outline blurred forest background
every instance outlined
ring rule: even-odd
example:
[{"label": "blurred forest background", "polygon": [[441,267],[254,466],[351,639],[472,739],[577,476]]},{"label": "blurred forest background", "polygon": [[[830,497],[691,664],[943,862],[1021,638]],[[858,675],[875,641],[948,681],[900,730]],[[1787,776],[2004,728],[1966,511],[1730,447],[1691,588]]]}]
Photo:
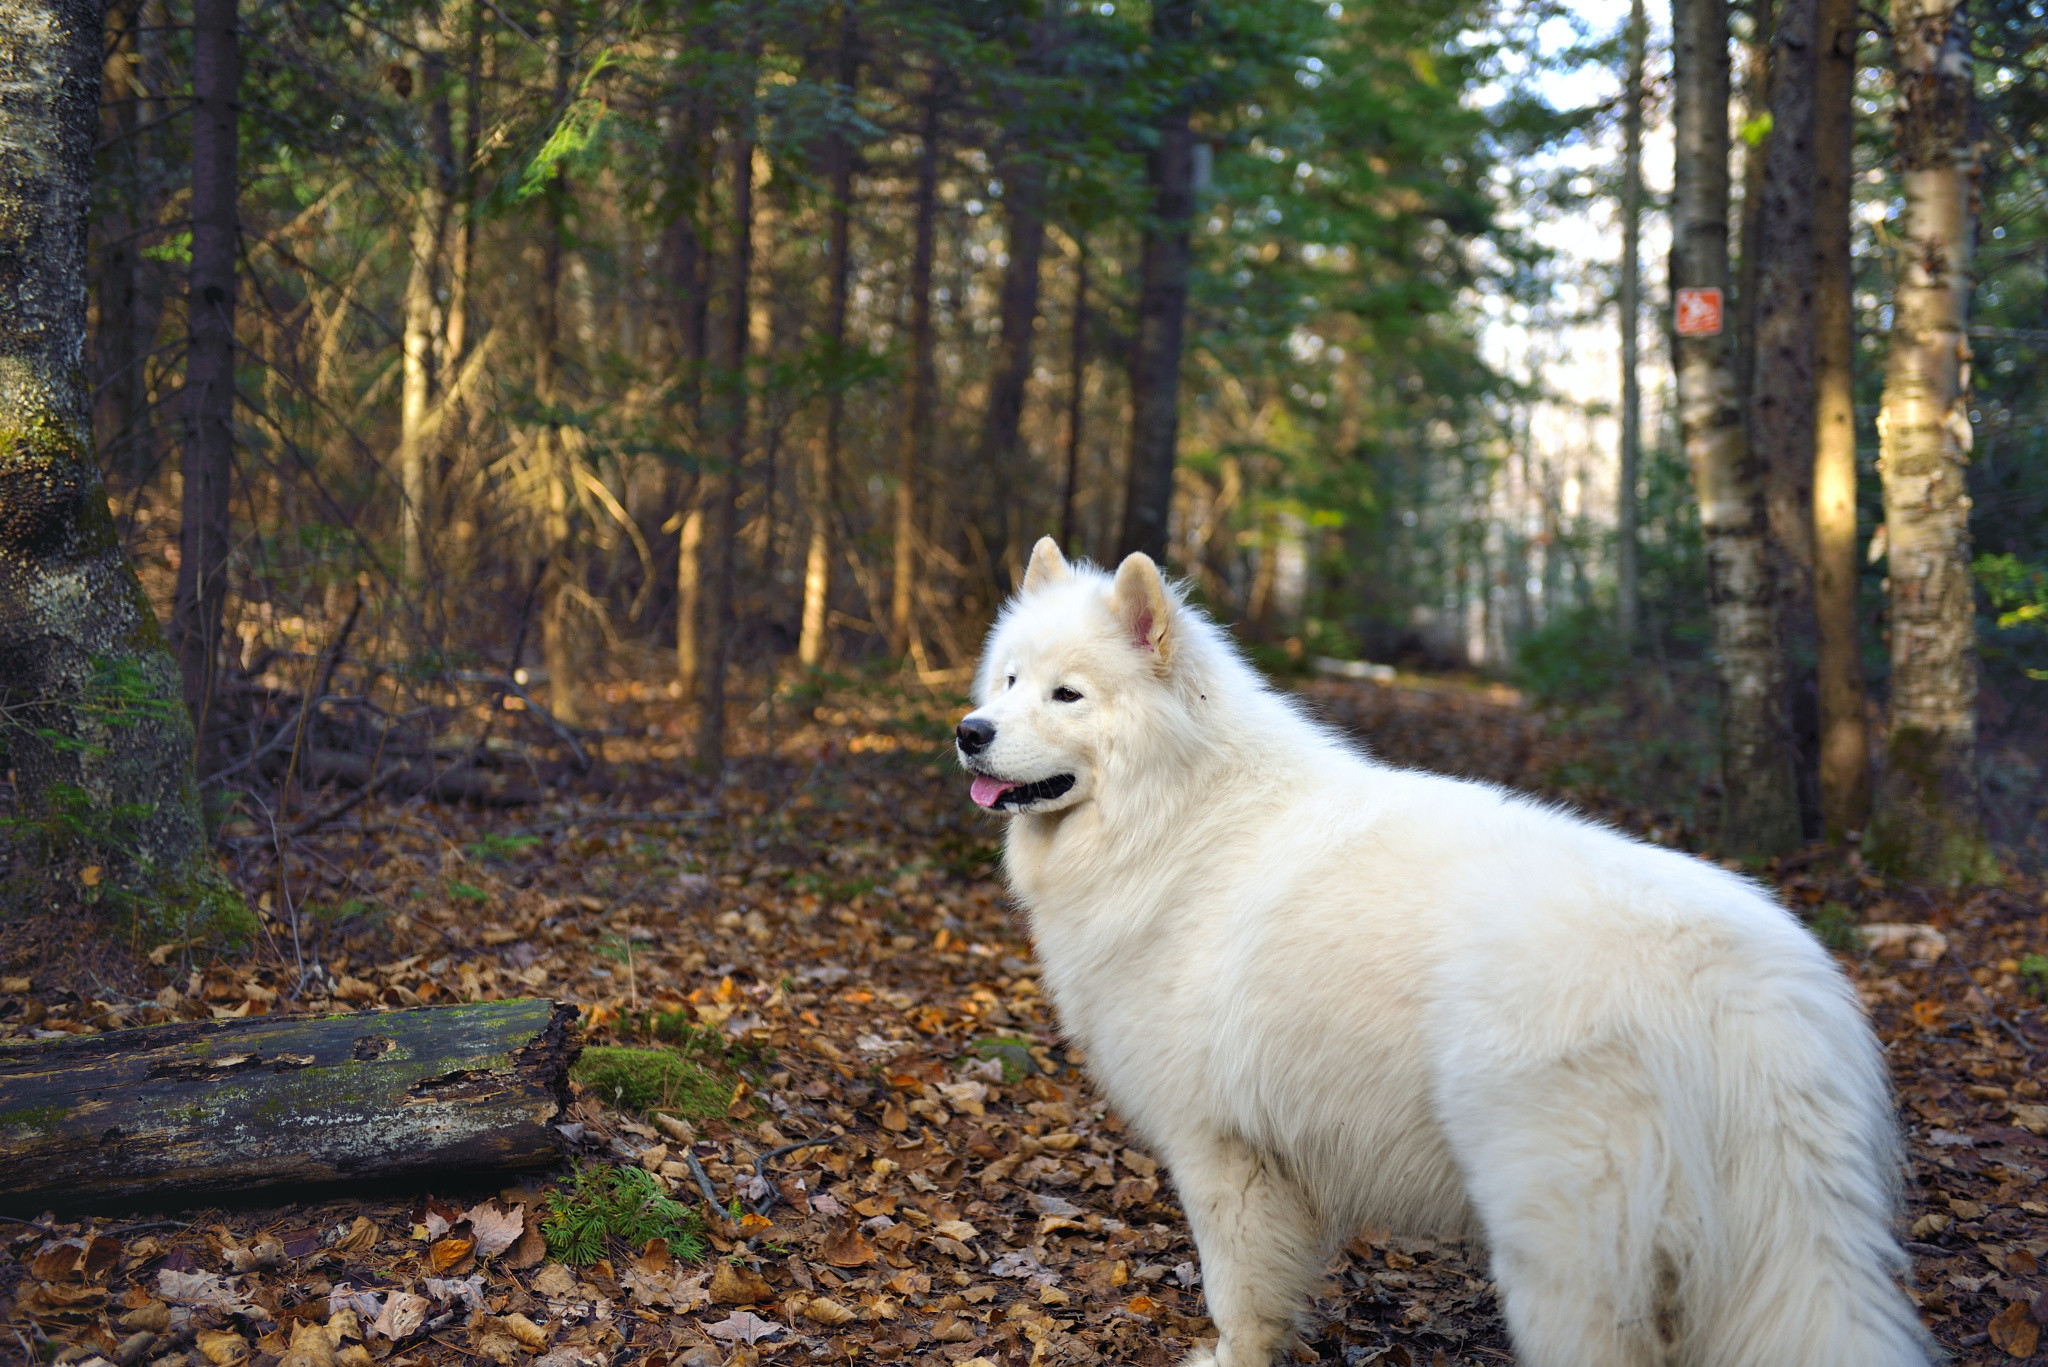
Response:
[{"label": "blurred forest background", "polygon": [[[94,439],[121,535],[164,621],[194,553],[219,559],[217,652],[184,672],[217,821],[269,836],[304,782],[523,801],[517,736],[588,757],[621,701],[673,699],[676,770],[718,771],[734,745],[728,714],[768,726],[831,679],[882,670],[955,691],[1038,535],[1104,561],[1137,548],[1162,556],[1274,672],[1482,671],[1610,738],[1598,781],[1671,808],[1708,844],[1722,822],[1709,564],[1678,418],[1664,260],[1675,77],[1668,16],[1486,0],[596,0],[316,0],[288,5],[119,0],[109,6],[89,254]],[[1980,774],[1990,834],[2009,855],[2048,855],[2048,148],[2048,17],[2038,0],[1976,0],[1952,13],[1972,53],[1975,293],[1969,304],[1966,431]],[[1886,17],[1865,11],[1851,69],[1857,647],[1877,736],[1890,677],[1878,425],[1901,261],[1898,52]],[[1723,19],[1732,53],[1729,338],[1753,368],[1756,304],[1771,278],[1759,236],[1781,27],[1813,22],[1813,0],[1752,0]],[[195,358],[207,222],[233,225],[223,309],[233,344],[225,492],[194,500]],[[193,98],[209,80],[239,101],[226,181],[195,174]],[[1813,673],[1811,632],[1785,634],[1790,688]],[[1800,836],[1821,834],[1820,802],[1803,776]],[[399,751],[444,762],[401,774]]]}]

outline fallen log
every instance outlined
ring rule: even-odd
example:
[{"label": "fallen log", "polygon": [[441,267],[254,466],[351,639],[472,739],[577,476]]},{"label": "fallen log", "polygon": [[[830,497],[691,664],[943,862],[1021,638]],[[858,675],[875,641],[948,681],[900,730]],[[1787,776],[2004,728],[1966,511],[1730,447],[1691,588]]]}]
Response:
[{"label": "fallen log", "polygon": [[567,1070],[578,1051],[572,1005],[530,999],[309,1018],[278,1016],[173,1024],[0,1046],[0,1210],[24,1213],[148,1198],[150,1204],[278,1186],[411,1177],[436,1170],[511,1170],[551,1166],[560,1160],[562,1138],[554,1125],[568,1103]]}]

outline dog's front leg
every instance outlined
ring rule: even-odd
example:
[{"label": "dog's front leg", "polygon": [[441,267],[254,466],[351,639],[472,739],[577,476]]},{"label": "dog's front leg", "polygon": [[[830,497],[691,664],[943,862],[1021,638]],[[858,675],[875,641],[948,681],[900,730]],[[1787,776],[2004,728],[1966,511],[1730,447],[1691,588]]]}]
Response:
[{"label": "dog's front leg", "polygon": [[1197,1243],[1208,1310],[1220,1333],[1216,1349],[1200,1351],[1187,1358],[1187,1367],[1213,1362],[1218,1367],[1268,1367],[1292,1332],[1319,1263],[1320,1225],[1301,1191],[1263,1155],[1235,1139],[1222,1139],[1172,1155],[1171,1170]]}]

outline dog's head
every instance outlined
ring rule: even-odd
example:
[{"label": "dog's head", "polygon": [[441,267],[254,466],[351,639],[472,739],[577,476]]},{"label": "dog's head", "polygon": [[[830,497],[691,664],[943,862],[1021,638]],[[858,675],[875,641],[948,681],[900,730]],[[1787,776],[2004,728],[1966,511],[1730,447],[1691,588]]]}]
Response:
[{"label": "dog's head", "polygon": [[971,796],[983,808],[1012,813],[1051,813],[1083,803],[1095,795],[1118,733],[1128,736],[1132,723],[1167,694],[1179,620],[1187,611],[1148,556],[1133,553],[1112,577],[1087,565],[1070,566],[1049,536],[1037,544],[1022,586],[992,630],[976,680],[976,708],[956,728],[956,754],[972,777]]}]

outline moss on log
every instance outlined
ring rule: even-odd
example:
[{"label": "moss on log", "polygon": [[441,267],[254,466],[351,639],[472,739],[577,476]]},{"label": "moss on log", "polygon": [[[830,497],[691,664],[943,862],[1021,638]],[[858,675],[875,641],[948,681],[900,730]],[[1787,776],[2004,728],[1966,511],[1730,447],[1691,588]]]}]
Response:
[{"label": "moss on log", "polygon": [[27,1211],[124,1203],[173,1204],[171,1199],[236,1194],[273,1186],[408,1177],[438,1170],[507,1170],[550,1166],[560,1159],[559,1117],[567,1103],[567,1070],[576,1053],[574,1007],[539,999],[309,1018],[276,1017],[175,1024],[0,1047],[0,1210]]}]

